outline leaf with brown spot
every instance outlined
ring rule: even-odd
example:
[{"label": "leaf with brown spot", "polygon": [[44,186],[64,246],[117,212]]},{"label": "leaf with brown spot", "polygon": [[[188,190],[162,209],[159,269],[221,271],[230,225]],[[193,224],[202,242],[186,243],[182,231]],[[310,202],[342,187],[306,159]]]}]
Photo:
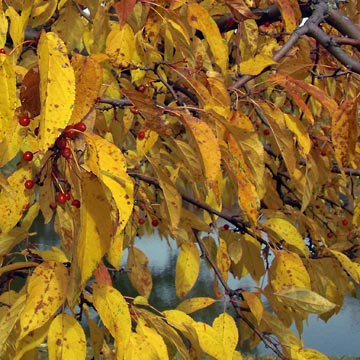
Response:
[{"label": "leaf with brown spot", "polygon": [[358,126],[357,117],[358,107],[357,100],[351,99],[346,99],[332,115],[331,132],[332,141],[334,146],[336,160],[341,170],[343,166],[353,165],[356,168],[355,160],[356,154],[357,134],[356,130]]},{"label": "leaf with brown spot", "polygon": [[44,325],[47,321],[53,317],[58,309],[65,302],[69,277],[67,268],[61,263],[53,261],[47,261],[37,266],[29,280],[27,288],[27,299],[25,307],[20,316],[20,325],[21,331],[19,339],[23,338],[32,331],[37,329]]},{"label": "leaf with brown spot", "polygon": [[139,294],[147,298],[149,297],[153,286],[152,277],[150,272],[148,268],[148,259],[146,255],[139,249],[133,246],[129,250],[127,262],[127,268],[129,269],[128,276],[131,283],[135,288]]},{"label": "leaf with brown spot", "polygon": [[75,318],[69,314],[63,313],[57,316],[51,323],[48,333],[48,346],[49,360],[63,359],[72,360],[81,360],[86,358],[86,337],[83,328]]},{"label": "leaf with brown spot", "polygon": [[40,79],[40,93],[41,107],[39,133],[38,139],[40,152],[45,152],[55,141],[70,120],[74,105],[75,97],[75,80],[74,71],[70,64],[67,53],[67,50],[62,40],[55,33],[49,32],[47,33],[43,32],[40,38],[38,48]]}]

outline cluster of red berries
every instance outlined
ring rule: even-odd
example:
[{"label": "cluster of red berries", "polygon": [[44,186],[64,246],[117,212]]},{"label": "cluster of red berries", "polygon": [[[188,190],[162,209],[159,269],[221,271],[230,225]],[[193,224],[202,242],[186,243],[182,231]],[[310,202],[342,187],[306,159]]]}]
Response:
[{"label": "cluster of red berries", "polygon": [[[69,145],[69,139],[75,138],[78,132],[82,132],[86,131],[86,123],[80,122],[73,125],[70,125],[66,127],[61,135],[56,139],[55,144],[53,148],[54,154],[51,158],[56,159],[61,155],[64,159],[69,160],[72,156],[72,151]],[[57,194],[56,199],[57,203],[64,204],[71,200],[71,205],[77,208],[80,208],[81,204],[78,199],[72,199],[71,193],[68,191],[64,191],[61,189]],[[30,118],[25,114],[19,115],[19,123],[23,126],[28,126],[30,123]],[[22,156],[24,161],[32,161],[34,154],[30,151],[25,151]],[[24,187],[29,190],[33,189],[35,182],[33,179],[29,179],[24,182]],[[56,208],[57,204],[54,202],[49,205],[52,209]],[[56,160],[53,165],[53,168],[57,169],[56,166]]]},{"label": "cluster of red berries", "polygon": [[[157,219],[153,219],[151,223],[153,227],[157,227],[159,225],[159,221]],[[145,219],[141,217],[138,219],[138,223],[141,225],[143,225],[145,223]]]}]

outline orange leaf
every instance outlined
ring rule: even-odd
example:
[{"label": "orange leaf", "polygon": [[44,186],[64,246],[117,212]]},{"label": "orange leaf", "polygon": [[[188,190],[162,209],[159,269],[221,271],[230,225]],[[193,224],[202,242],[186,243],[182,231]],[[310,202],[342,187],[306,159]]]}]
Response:
[{"label": "orange leaf", "polygon": [[95,278],[97,283],[100,284],[102,284],[112,286],[112,281],[111,276],[108,270],[102,261],[101,261],[98,266],[94,273]]},{"label": "orange leaf", "polygon": [[126,22],[131,14],[136,3],[136,0],[119,0],[114,6],[117,15],[119,19],[119,23],[122,27]]}]

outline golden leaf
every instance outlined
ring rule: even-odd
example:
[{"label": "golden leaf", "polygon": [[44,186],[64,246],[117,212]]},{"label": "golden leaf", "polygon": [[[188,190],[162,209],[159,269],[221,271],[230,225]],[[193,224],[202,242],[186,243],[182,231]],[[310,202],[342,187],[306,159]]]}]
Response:
[{"label": "golden leaf", "polygon": [[76,87],[76,92],[74,108],[72,114],[69,124],[73,124],[79,122],[86,117],[92,109],[97,101],[102,83],[102,70],[97,61],[89,57],[82,56],[78,54],[74,54],[71,61],[71,64],[74,70]]},{"label": "golden leaf", "polygon": [[176,309],[183,312],[187,314],[190,314],[197,311],[207,307],[215,303],[215,300],[211,298],[205,297],[198,297],[194,298],[190,298],[185,300],[176,307]]},{"label": "golden leaf", "polygon": [[106,53],[115,67],[125,67],[129,65],[133,59],[133,55],[135,51],[135,40],[134,33],[130,25],[126,24],[122,28],[116,27],[110,32],[106,40]]},{"label": "golden leaf", "polygon": [[338,251],[332,250],[330,250],[332,254],[336,257],[344,269],[353,279],[357,284],[360,284],[360,264],[352,261],[345,255],[342,253]]},{"label": "golden leaf", "polygon": [[51,261],[47,261],[37,266],[29,279],[27,290],[27,299],[25,307],[20,316],[20,323],[21,331],[19,339],[23,338],[32,331],[38,329],[53,317],[58,309],[65,302],[69,277],[68,276],[68,271],[62,263]]},{"label": "golden leaf", "polygon": [[70,315],[63,313],[57,316],[52,322],[48,331],[48,354],[50,360],[64,359],[75,360],[86,359],[86,337],[83,329],[76,319]]},{"label": "golden leaf", "polygon": [[163,337],[158,334],[156,330],[148,326],[144,320],[145,319],[139,318],[137,320],[136,332],[141,335],[145,337],[152,345],[155,349],[157,354],[157,359],[162,360],[168,360],[169,358],[167,348],[165,343]]},{"label": "golden leaf", "polygon": [[124,360],[136,360],[140,359],[145,360],[151,360],[158,359],[158,354],[155,348],[146,336],[142,335],[132,332],[129,341],[128,345],[125,350],[124,356]]},{"label": "golden leaf", "polygon": [[215,63],[220,67],[221,71],[225,74],[227,70],[228,65],[227,48],[225,43],[222,38],[219,30],[215,22],[206,10],[206,9],[199,4],[193,3],[188,5],[188,11],[187,15],[189,24],[196,29],[201,31],[205,37],[208,43],[215,60]]},{"label": "golden leaf", "polygon": [[95,283],[93,287],[93,298],[95,307],[102,321],[116,341],[116,351],[118,359],[122,359],[125,349],[127,348],[131,333],[131,319],[127,302],[123,297],[119,291],[108,285],[98,284]]},{"label": "golden leaf", "polygon": [[258,323],[260,325],[262,318],[262,317],[264,310],[264,306],[259,297],[254,293],[246,291],[243,291],[242,294],[251,312],[254,316]]},{"label": "golden leaf", "polygon": [[311,288],[310,281],[310,277],[304,265],[299,256],[299,255],[285,251],[280,251],[276,253],[275,258],[272,263],[269,272],[269,280],[274,291],[279,291],[285,288],[293,286],[309,289]]},{"label": "golden leaf", "polygon": [[277,64],[277,62],[273,60],[270,56],[259,54],[254,57],[240,63],[240,70],[242,74],[253,75],[257,75],[261,73],[266,68],[271,65]]},{"label": "golden leaf", "polygon": [[309,250],[304,241],[304,238],[300,234],[295,226],[288,221],[284,219],[278,218],[271,218],[264,222],[263,225],[265,228],[270,230],[274,232],[282,239],[288,244],[296,248],[302,254],[307,257],[309,256]]},{"label": "golden leaf", "polygon": [[235,350],[238,343],[238,329],[236,324],[232,316],[225,312],[214,319],[212,326],[215,331],[217,332],[218,338],[222,343],[224,345],[224,349],[227,355],[227,359],[231,359],[232,355]]},{"label": "golden leaf", "polygon": [[176,269],[175,281],[176,295],[180,298],[185,296],[193,287],[198,277],[200,269],[200,255],[197,247],[192,243],[185,243],[181,246],[179,254],[177,258]]},{"label": "golden leaf", "polygon": [[129,270],[128,276],[132,284],[139,293],[141,295],[147,298],[149,297],[152,289],[153,284],[151,274],[148,268],[148,259],[146,255],[139,249],[133,246],[129,250],[127,262],[127,267]]},{"label": "golden leaf", "polygon": [[55,33],[49,32],[47,33],[43,32],[40,38],[38,48],[40,79],[40,91],[41,107],[39,133],[39,150],[44,153],[48,148],[54,144],[55,140],[60,134],[63,128],[68,124],[73,110],[75,98],[75,78],[73,69],[69,61],[66,48],[63,42]]},{"label": "golden leaf", "polygon": [[331,137],[335,152],[336,160],[340,169],[351,164],[356,167],[355,162],[357,138],[357,131],[353,130],[357,128],[357,113],[358,105],[356,100],[352,99],[350,100],[345,100],[336,111],[332,114],[331,133]]},{"label": "golden leaf", "polygon": [[228,360],[227,353],[226,353],[224,344],[220,342],[217,331],[209,325],[201,322],[197,322],[192,324],[196,331],[201,349],[212,357],[218,360]]},{"label": "golden leaf", "polygon": [[81,177],[82,201],[80,211],[80,232],[77,247],[77,259],[81,275],[81,283],[84,284],[92,274],[99,264],[101,259],[109,249],[115,229],[112,217],[112,205],[109,201],[109,196],[102,183],[94,174],[83,171]]},{"label": "golden leaf", "polygon": [[332,310],[336,305],[320,295],[308,289],[294,286],[288,288],[284,288],[281,290],[274,293],[274,294],[280,301],[293,308],[297,310],[304,311],[311,313],[320,314]]},{"label": "golden leaf", "polygon": [[223,239],[219,238],[219,245],[217,251],[216,258],[216,262],[219,269],[225,281],[227,281],[228,277],[229,269],[230,269],[231,261],[228,253],[227,244]]}]

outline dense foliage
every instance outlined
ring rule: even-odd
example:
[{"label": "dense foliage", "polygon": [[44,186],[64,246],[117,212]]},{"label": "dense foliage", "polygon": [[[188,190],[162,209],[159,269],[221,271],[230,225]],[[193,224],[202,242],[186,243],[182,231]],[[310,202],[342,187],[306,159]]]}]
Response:
[{"label": "dense foliage", "polygon": [[[261,340],[282,359],[327,359],[318,351],[306,348],[301,339],[303,323],[312,312],[325,321],[341,309],[346,292],[352,293],[360,280],[360,227],[358,117],[360,58],[359,2],[271,0],[139,1],[4,0],[0,2],[0,338],[0,359],[36,359],[45,345],[50,359],[200,359],[206,355],[215,359],[242,359],[238,346],[247,343],[254,348]],[[153,284],[146,254],[136,246],[134,239],[152,231],[164,238],[164,252],[168,244],[179,249],[176,265],[175,290],[180,302],[177,308],[159,311],[148,302]],[[202,257],[214,275],[214,296],[193,298],[188,295],[197,282]],[[41,244],[31,226],[41,213],[44,224],[52,223],[62,242],[58,248]],[[209,324],[191,319],[192,313],[222,300],[225,310]],[[128,277],[139,296],[131,297],[113,286],[113,276]],[[242,287],[244,276],[253,278],[254,287]],[[228,284],[230,274],[238,280],[236,290]],[[298,335],[289,328],[295,323]]]}]

